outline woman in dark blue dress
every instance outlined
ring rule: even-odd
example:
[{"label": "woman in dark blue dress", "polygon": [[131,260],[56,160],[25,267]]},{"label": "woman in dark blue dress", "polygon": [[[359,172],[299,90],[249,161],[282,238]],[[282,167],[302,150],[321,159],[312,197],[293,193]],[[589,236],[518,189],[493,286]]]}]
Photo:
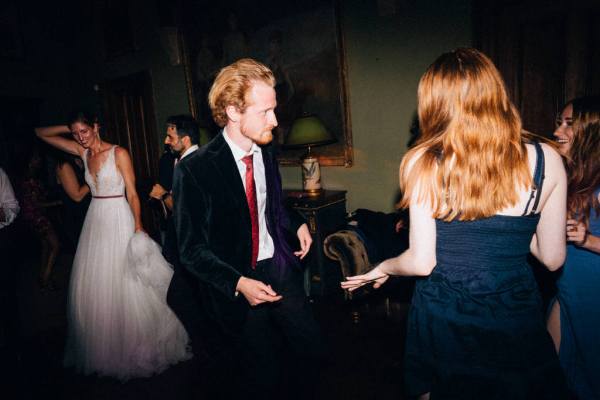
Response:
[{"label": "woman in dark blue dress", "polygon": [[91,201],[90,190],[85,182],[83,161],[80,158],[58,151],[53,154],[56,159],[56,178],[63,190],[59,191],[63,206],[62,213],[63,224],[64,222],[63,231],[68,243],[69,251],[75,252],[87,210]]},{"label": "woman in dark blue dress", "polygon": [[600,399],[600,313],[600,96],[589,96],[572,100],[563,109],[557,120],[557,128],[554,134],[559,144],[559,150],[565,156],[568,175],[568,203],[567,239],[569,243],[565,265],[557,282],[558,294],[550,313],[548,328],[555,342],[570,390],[579,399]]},{"label": "woman in dark blue dress", "polygon": [[534,277],[526,259],[530,252],[551,270],[560,268],[565,258],[566,177],[561,158],[549,145],[527,142],[522,135],[520,117],[508,98],[503,82],[496,68],[486,56],[474,49],[458,49],[438,57],[421,78],[418,91],[418,111],[421,136],[418,144],[405,155],[400,168],[400,178],[403,195],[402,205],[409,208],[411,225],[408,250],[397,257],[384,261],[367,274],[349,278],[341,286],[351,291],[375,279],[374,287],[379,287],[392,275],[414,275],[423,277],[417,283],[409,314],[405,362],[405,384],[410,396],[439,399],[564,399],[566,393],[564,380],[551,339],[545,328],[542,303]]}]

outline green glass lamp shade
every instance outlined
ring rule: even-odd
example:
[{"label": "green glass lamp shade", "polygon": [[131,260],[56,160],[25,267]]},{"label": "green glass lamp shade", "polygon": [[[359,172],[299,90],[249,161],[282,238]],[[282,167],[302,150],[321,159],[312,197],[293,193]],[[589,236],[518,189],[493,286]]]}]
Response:
[{"label": "green glass lamp shade", "polygon": [[285,141],[284,146],[288,148],[295,148],[316,146],[328,144],[335,142],[336,140],[327,130],[319,118],[313,115],[305,115],[295,120]]},{"label": "green glass lamp shade", "polygon": [[310,195],[318,195],[321,191],[321,177],[319,161],[317,157],[311,155],[311,147],[329,144],[337,141],[327,130],[319,118],[313,115],[303,115],[295,120],[284,143],[284,148],[308,148],[307,154],[302,157],[302,164],[303,190]]}]

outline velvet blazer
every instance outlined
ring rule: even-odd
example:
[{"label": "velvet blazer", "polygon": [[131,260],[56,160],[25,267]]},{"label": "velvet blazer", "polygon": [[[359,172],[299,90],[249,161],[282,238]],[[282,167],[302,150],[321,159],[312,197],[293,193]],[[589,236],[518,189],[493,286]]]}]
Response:
[{"label": "velvet blazer", "polygon": [[[232,153],[221,132],[210,142],[178,163],[175,169],[173,181],[174,216],[181,266],[190,272],[189,277],[195,282],[189,282],[198,293],[207,318],[217,323],[224,333],[234,333],[240,329],[245,320],[245,315],[250,307],[243,295],[236,296],[236,286],[240,276],[247,276],[250,271],[252,247],[250,215],[244,187]],[[299,264],[294,255],[288,239],[296,236],[297,230],[304,221],[299,214],[286,210],[283,203],[280,175],[272,144],[262,147],[267,190],[266,219],[267,228],[274,242],[274,252],[273,261],[283,274],[290,269],[299,268]]]}]

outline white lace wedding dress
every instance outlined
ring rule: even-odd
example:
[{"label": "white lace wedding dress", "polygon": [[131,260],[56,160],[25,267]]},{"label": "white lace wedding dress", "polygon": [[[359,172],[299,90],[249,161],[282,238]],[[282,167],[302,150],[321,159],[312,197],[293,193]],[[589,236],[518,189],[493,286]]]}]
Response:
[{"label": "white lace wedding dress", "polygon": [[159,246],[144,233],[134,233],[134,218],[126,198],[124,181],[116,166],[114,146],[95,177],[91,176],[87,163],[87,149],[84,155],[85,178],[94,197],[89,207],[81,233],[71,274],[68,304],[68,335],[64,361],[66,366],[73,366],[80,372],[86,374],[96,373],[124,380],[137,377],[146,377],[162,371],[172,364],[191,358],[186,331],[166,303],[166,294],[173,270],[161,255]]}]

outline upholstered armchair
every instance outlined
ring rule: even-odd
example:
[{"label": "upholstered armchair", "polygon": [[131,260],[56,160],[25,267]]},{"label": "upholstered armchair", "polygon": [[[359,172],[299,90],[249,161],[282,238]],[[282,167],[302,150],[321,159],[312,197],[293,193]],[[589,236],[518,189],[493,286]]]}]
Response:
[{"label": "upholstered armchair", "polygon": [[[370,260],[364,243],[357,232],[353,230],[341,230],[326,237],[323,250],[327,257],[335,261],[339,262],[343,278],[350,276],[363,274],[371,270],[375,266]],[[353,293],[345,291],[343,296],[349,300],[353,298]],[[361,294],[365,292],[357,292]]]},{"label": "upholstered armchair", "polygon": [[[343,278],[366,273],[377,265],[382,260],[398,255],[408,247],[408,225],[406,213],[395,213],[387,214],[360,209],[351,216],[347,228],[331,234],[325,239],[323,249],[326,256],[339,263],[341,273]],[[354,292],[344,292],[344,298],[351,305],[353,322],[359,323],[361,312],[373,311],[378,312],[383,311],[389,318],[398,309],[405,311],[410,300],[414,280],[405,278],[391,279],[380,289],[376,290],[366,286]]]}]

